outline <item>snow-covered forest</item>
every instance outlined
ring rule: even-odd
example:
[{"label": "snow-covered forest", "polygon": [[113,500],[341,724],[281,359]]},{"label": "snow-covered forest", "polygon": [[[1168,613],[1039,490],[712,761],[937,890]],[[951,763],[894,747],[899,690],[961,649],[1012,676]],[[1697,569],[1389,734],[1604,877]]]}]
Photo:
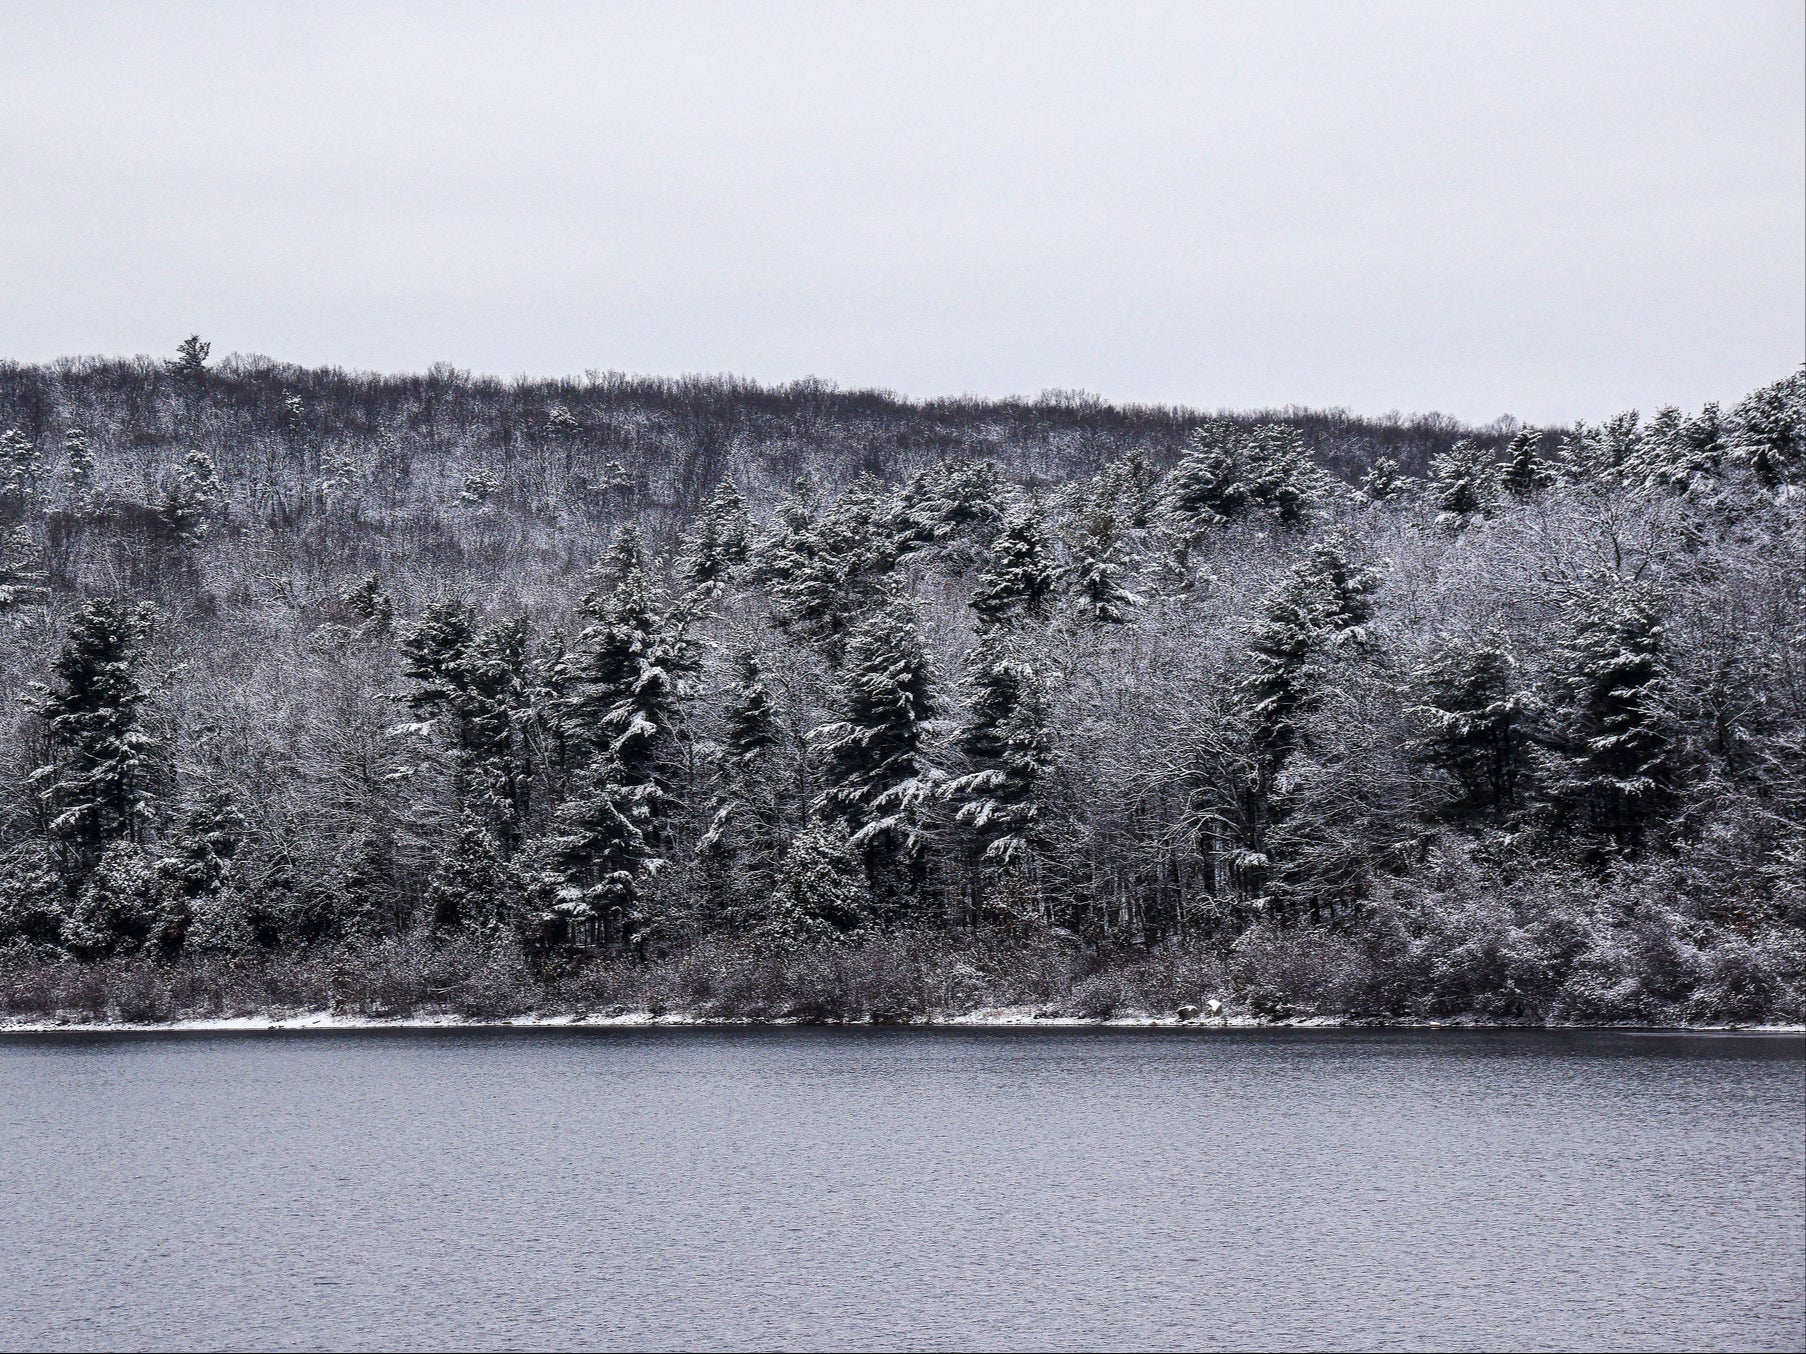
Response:
[{"label": "snow-covered forest", "polygon": [[1246,1012],[1651,1021],[1799,1019],[1806,969],[1806,372],[1722,408],[1626,413],[1599,426],[1540,428],[1291,409],[1223,416],[1050,394],[1036,401],[904,401],[883,394],[699,380],[486,381],[446,367],[399,379],[211,356],[195,338],[172,359],[0,366],[0,679],[6,694],[0,789],[0,1011],[166,1014],[289,1002],[494,1012],[609,1003],[702,1013],[897,1018],[1011,1002],[1093,1016],[1218,1002]]}]

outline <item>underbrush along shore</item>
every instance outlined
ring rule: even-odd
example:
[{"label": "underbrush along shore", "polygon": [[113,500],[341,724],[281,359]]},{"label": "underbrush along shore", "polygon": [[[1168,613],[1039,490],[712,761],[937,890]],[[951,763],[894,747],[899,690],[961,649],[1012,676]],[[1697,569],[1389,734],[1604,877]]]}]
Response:
[{"label": "underbrush along shore", "polygon": [[1233,945],[1093,946],[1066,937],[898,933],[846,942],[783,946],[712,939],[655,957],[532,959],[508,936],[368,940],[261,955],[116,956],[87,963],[15,949],[0,952],[0,1028],[316,1028],[357,1025],[817,1023],[919,1025],[1167,1024],[1234,1028],[1274,1024],[1624,1026],[1688,1029],[1799,1025],[1806,1014],[1806,958],[1799,945],[1772,938],[1640,965],[1636,952],[1617,951],[1608,970],[1596,955],[1468,950],[1452,955],[1301,927],[1248,933]]}]

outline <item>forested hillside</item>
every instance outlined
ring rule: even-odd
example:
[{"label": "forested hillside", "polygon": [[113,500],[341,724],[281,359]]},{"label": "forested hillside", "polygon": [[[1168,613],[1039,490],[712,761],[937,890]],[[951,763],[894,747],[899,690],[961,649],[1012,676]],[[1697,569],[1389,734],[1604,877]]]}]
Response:
[{"label": "forested hillside", "polygon": [[0,779],[0,1010],[164,1015],[281,1002],[496,1012],[617,1003],[700,1013],[901,1018],[1007,1002],[1092,1015],[1220,1001],[1233,1011],[1668,1022],[1800,1018],[1806,945],[1806,372],[1737,403],[1550,430],[1295,410],[1220,416],[1050,394],[1035,402],[905,401],[883,394],[704,380],[485,381],[446,368],[398,379],[211,356],[193,339],[171,360],[0,367],[0,679],[7,695]]}]

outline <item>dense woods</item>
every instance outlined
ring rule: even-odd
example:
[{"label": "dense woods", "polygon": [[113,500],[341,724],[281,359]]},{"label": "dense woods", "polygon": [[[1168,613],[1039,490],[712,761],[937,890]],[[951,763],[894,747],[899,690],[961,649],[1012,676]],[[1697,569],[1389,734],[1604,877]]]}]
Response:
[{"label": "dense woods", "polygon": [[878,393],[707,380],[486,381],[446,368],[397,379],[211,355],[193,338],[171,359],[0,366],[0,683],[0,1002],[13,1011],[173,1012],[292,1001],[493,1012],[613,1004],[734,1014],[900,1018],[1006,1002],[1095,1015],[1209,1002],[1251,1012],[1645,1021],[1799,1019],[1806,961],[1806,374],[1796,372],[1736,404],[1546,429],[1289,409],[1242,416],[1107,405],[1085,396],[913,403]]}]

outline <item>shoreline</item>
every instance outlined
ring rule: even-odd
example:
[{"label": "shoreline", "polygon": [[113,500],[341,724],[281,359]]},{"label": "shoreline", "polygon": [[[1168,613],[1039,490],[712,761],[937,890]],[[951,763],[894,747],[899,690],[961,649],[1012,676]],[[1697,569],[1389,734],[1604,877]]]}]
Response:
[{"label": "shoreline", "polygon": [[825,1028],[949,1030],[996,1029],[1150,1029],[1225,1032],[1292,1029],[1346,1030],[1557,1031],[1587,1030],[1658,1033],[1806,1034],[1806,1023],[1660,1025],[1634,1022],[1560,1022],[1506,1021],[1464,1017],[1442,1019],[1329,1016],[1270,1018],[1246,1015],[1196,1016],[1139,1014],[1100,1018],[1043,1014],[1033,1007],[992,1007],[957,1015],[907,1020],[843,1020],[800,1017],[719,1017],[633,1011],[614,1014],[570,1013],[492,1018],[448,1014],[383,1017],[316,1011],[182,1019],[155,1023],[82,1019],[34,1020],[0,1019],[0,1039],[7,1035],[210,1033],[278,1033],[384,1031],[632,1029]]}]

